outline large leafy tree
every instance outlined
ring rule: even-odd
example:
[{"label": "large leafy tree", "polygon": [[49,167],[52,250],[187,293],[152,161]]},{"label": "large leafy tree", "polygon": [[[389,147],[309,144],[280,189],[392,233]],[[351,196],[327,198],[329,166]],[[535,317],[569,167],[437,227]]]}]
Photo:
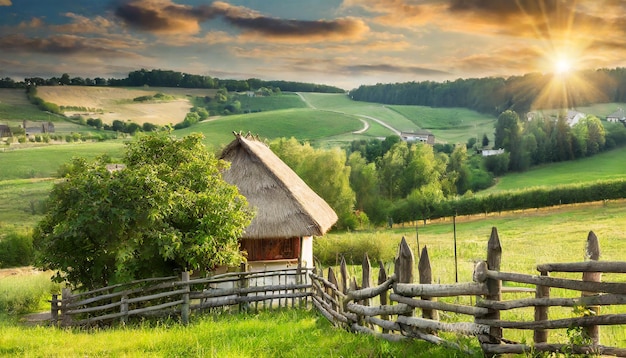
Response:
[{"label": "large leafy tree", "polygon": [[125,168],[118,170],[106,169],[107,159],[103,157],[91,162],[78,158],[66,167],[63,180],[55,185],[48,200],[48,212],[35,229],[34,240],[40,254],[39,263],[40,267],[57,271],[56,278],[78,287],[93,288],[131,279],[172,274],[176,270],[205,270],[220,265],[238,264],[242,259],[237,240],[251,220],[253,214],[248,211],[246,198],[239,194],[236,187],[225,182],[220,174],[229,164],[218,159],[203,146],[201,135],[191,135],[178,140],[163,132],[142,137],[128,144],[123,161]]}]

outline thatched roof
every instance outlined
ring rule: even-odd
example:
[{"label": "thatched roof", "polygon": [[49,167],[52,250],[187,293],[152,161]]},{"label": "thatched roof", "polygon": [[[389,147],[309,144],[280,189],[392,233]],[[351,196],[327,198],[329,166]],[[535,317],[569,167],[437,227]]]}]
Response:
[{"label": "thatched roof", "polygon": [[279,158],[274,154],[266,144],[248,135],[235,134],[236,139],[225,148],[221,158],[232,163],[230,169],[224,172],[223,176],[226,181],[237,186],[241,194],[246,197],[250,205],[256,212],[254,219],[246,229],[242,237],[250,239],[273,238],[284,238],[323,235],[337,220],[337,215],[329,205],[320,197],[291,169]]}]

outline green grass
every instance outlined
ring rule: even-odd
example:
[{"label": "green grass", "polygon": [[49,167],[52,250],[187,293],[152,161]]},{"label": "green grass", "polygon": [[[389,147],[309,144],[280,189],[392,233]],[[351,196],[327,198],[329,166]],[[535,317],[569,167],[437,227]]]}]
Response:
[{"label": "green grass", "polygon": [[4,277],[0,276],[0,317],[7,315],[14,316],[32,312],[37,312],[49,310],[50,306],[47,300],[51,299],[51,294],[61,294],[61,286],[50,281],[51,273],[40,271],[29,275],[18,274]]},{"label": "green grass", "polygon": [[21,327],[14,324],[0,323],[0,356],[47,357],[51,356],[134,357],[340,357],[402,357],[406,356],[425,357],[437,356],[442,357],[458,356],[459,352],[448,350],[420,341],[392,343],[369,336],[354,334],[332,327],[328,321],[312,311],[294,310],[286,310],[246,315],[224,315],[196,317],[188,327],[174,322],[151,324],[147,323],[116,328],[85,331],[58,329],[47,327]]},{"label": "green grass", "polygon": [[36,146],[15,150],[0,151],[0,162],[4,168],[10,168],[10,170],[2,170],[0,173],[0,181],[16,179],[39,178],[43,178],[52,177],[57,171],[61,165],[69,161],[74,157],[94,158],[99,155],[106,153],[113,158],[120,158],[123,148],[123,141],[118,140],[116,141],[73,143],[58,145],[52,145]]},{"label": "green grass", "polygon": [[327,137],[351,132],[362,128],[362,123],[353,117],[337,113],[320,111],[305,108],[301,109],[292,109],[222,117],[218,119],[206,121],[185,129],[175,131],[176,136],[183,136],[195,132],[204,133],[207,146],[218,149],[234,140],[233,131],[256,134],[263,138],[273,139],[283,137],[289,138],[294,137],[299,140],[312,142],[321,141]]},{"label": "green grass", "polygon": [[522,173],[509,173],[499,179],[496,185],[484,191],[480,192],[481,195],[496,192],[525,189],[533,187],[548,187],[566,184],[579,184],[587,182],[593,182],[601,180],[622,179],[626,177],[626,166],[623,161],[626,156],[626,147],[622,147],[590,157],[571,161],[562,162],[539,166]]},{"label": "green grass", "polygon": [[241,109],[244,111],[254,112],[263,111],[270,111],[294,108],[306,108],[307,106],[300,98],[297,94],[285,92],[279,95],[250,97],[246,95],[241,95],[237,97],[241,104]]}]

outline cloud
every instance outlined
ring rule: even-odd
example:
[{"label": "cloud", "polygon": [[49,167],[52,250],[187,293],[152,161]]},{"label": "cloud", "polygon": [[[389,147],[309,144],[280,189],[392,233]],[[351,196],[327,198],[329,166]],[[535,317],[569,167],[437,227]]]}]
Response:
[{"label": "cloud", "polygon": [[240,6],[235,6],[219,1],[214,2],[210,5],[191,6],[175,4],[168,0],[136,0],[120,4],[116,7],[114,13],[119,18],[127,25],[137,29],[150,32],[171,34],[182,33],[194,34],[200,32],[200,23],[214,19],[219,17],[227,23],[241,30],[245,36],[258,36],[271,39],[284,39],[313,41],[328,40],[342,40],[360,37],[369,28],[362,20],[347,17],[330,20],[307,20],[283,19],[265,16],[254,10]]},{"label": "cloud", "polygon": [[114,47],[120,45],[124,45],[124,43],[119,43],[109,39],[100,38],[102,39],[87,38],[71,35],[57,35],[46,38],[28,38],[22,34],[16,34],[0,37],[0,48],[17,52],[29,52],[58,55],[64,55],[85,54],[110,58],[127,57],[137,57],[137,55],[132,53],[119,50]]},{"label": "cloud", "polygon": [[417,66],[410,66],[394,65],[378,63],[379,64],[360,64],[344,66],[344,69],[348,71],[361,74],[366,73],[387,73],[410,74],[423,76],[444,75],[449,75],[449,72],[440,70]]},{"label": "cloud", "polygon": [[18,24],[18,29],[22,30],[29,29],[35,29],[42,28],[44,25],[44,21],[40,18],[36,17],[32,17],[29,21],[23,21]]},{"label": "cloud", "polygon": [[95,16],[94,18],[90,18],[70,12],[63,14],[65,17],[69,18],[73,21],[68,24],[50,26],[53,31],[65,33],[102,33],[113,26],[112,22],[104,17],[100,16]]},{"label": "cloud", "polygon": [[12,6],[12,4],[11,0],[0,0],[0,6]]}]

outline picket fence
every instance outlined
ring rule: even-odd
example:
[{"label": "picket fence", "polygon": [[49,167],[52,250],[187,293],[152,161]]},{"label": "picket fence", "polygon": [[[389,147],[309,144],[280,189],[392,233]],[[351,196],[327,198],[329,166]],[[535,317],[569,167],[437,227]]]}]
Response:
[{"label": "picket fence", "polygon": [[[487,246],[486,260],[476,263],[472,282],[448,284],[433,284],[428,248],[423,248],[417,265],[418,277],[414,279],[415,258],[405,239],[401,241],[394,265],[394,273],[388,277],[383,263],[379,262],[377,285],[372,287],[373,269],[366,255],[363,261],[361,282],[349,277],[346,262],[342,259],[338,275],[330,267],[325,278],[319,264],[313,269],[297,267],[292,269],[260,272],[233,272],[206,278],[190,279],[188,272],[183,272],[180,278],[176,276],[135,281],[86,292],[75,293],[65,288],[60,299],[55,294],[51,301],[52,324],[62,326],[84,326],[103,325],[144,317],[167,316],[179,318],[186,325],[194,313],[218,310],[250,310],[313,306],[333,324],[351,331],[370,334],[389,340],[419,339],[436,344],[449,346],[462,351],[468,351],[467,345],[460,344],[456,336],[476,337],[485,356],[509,353],[515,354],[545,352],[626,356],[626,348],[600,345],[599,326],[626,324],[626,313],[601,314],[600,306],[616,305],[623,308],[626,303],[626,282],[601,282],[602,273],[626,273],[626,262],[600,262],[598,238],[590,231],[587,240],[587,256],[585,262],[542,264],[537,266],[539,275],[500,272],[502,252],[497,230],[493,228]],[[574,329],[588,339],[577,342],[549,342],[549,338],[562,338],[563,334],[550,334],[551,330]],[[565,319],[550,307],[583,307],[587,314]],[[511,330],[533,330],[532,342],[517,342],[509,338]],[[551,277],[560,272],[579,274],[580,279]],[[526,317],[526,320],[502,319],[501,317]],[[506,300],[502,297],[515,292],[514,298]],[[530,320],[529,310],[534,310],[534,320]],[[523,314],[508,314],[519,309]],[[503,280],[513,285],[502,286]],[[536,297],[519,298],[531,294]]]},{"label": "picket fence", "polygon": [[[358,286],[355,278],[349,279],[344,259],[337,274],[329,267],[326,279],[321,272],[312,273],[313,303],[318,310],[335,325],[356,332],[367,333],[392,341],[410,338],[418,339],[467,351],[456,339],[445,339],[440,336],[468,336],[477,338],[485,356],[509,353],[515,354],[545,352],[626,356],[626,348],[602,346],[599,339],[599,325],[626,325],[626,314],[600,314],[599,305],[626,305],[626,282],[601,282],[602,273],[626,273],[626,262],[600,262],[598,239],[592,231],[587,238],[587,261],[574,263],[538,264],[539,275],[500,272],[502,252],[497,230],[493,228],[487,247],[487,259],[475,265],[472,283],[433,284],[428,249],[423,247],[418,264],[419,284],[413,282],[414,255],[403,237],[394,266],[395,273],[388,277],[382,262],[379,263],[378,285],[370,288],[372,268],[366,254],[362,266],[362,284]],[[548,343],[549,330],[570,329],[581,337],[581,341]],[[550,307],[584,307],[587,314],[571,318],[550,318]],[[534,321],[501,320],[501,313],[524,308],[534,309]],[[508,330],[534,330],[532,343],[515,341],[506,338]],[[556,272],[581,273],[581,279],[557,278],[549,275]],[[532,293],[536,297],[504,300],[502,295],[516,292],[516,296]],[[567,293],[567,290],[579,291],[577,297],[552,297],[552,292]],[[535,286],[531,287],[503,287],[502,281]],[[475,304],[462,304],[461,296],[475,298]],[[453,318],[449,323],[439,319],[440,315]],[[509,313],[506,317],[516,317]]]},{"label": "picket fence", "polygon": [[52,324],[65,327],[74,326],[82,327],[109,324],[115,321],[126,322],[130,319],[160,316],[178,317],[183,324],[188,324],[193,313],[200,313],[212,310],[233,310],[246,311],[252,309],[272,309],[286,307],[307,307],[311,291],[310,268],[297,267],[293,269],[276,270],[259,272],[234,272],[217,275],[207,278],[190,279],[189,272],[182,272],[181,276],[145,279],[106,287],[86,292],[74,293],[68,288],[63,289],[61,299],[56,295],[52,295],[51,306]]}]

